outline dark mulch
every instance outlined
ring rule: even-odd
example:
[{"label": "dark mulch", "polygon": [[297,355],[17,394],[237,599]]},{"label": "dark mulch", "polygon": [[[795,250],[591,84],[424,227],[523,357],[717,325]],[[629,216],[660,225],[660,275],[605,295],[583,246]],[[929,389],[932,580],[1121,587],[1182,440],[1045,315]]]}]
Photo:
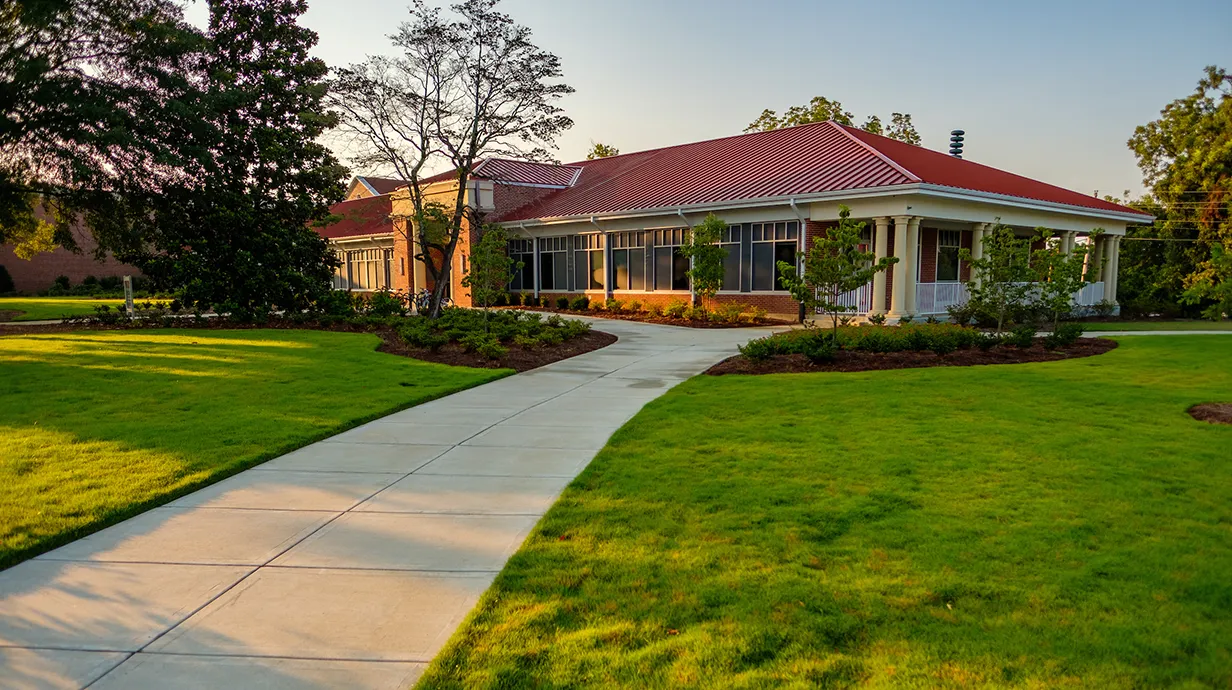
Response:
[{"label": "dark mulch", "polygon": [[1212,424],[1221,424],[1232,425],[1232,403],[1204,403],[1189,408],[1189,414],[1195,419],[1201,421],[1205,421]]},{"label": "dark mulch", "polygon": [[25,312],[14,310],[0,310],[0,322],[6,322],[11,321]]},{"label": "dark mulch", "polygon": [[706,373],[712,375],[745,374],[753,375],[787,373],[844,372],[952,366],[968,366],[1053,361],[1091,356],[1104,353],[1117,347],[1117,341],[1102,338],[1081,339],[1071,346],[1057,350],[1051,350],[1044,347],[1040,338],[1031,348],[1023,349],[1006,346],[998,346],[986,351],[973,348],[940,355],[927,351],[923,352],[911,351],[884,353],[842,350],[833,362],[825,364],[813,364],[803,354],[776,355],[765,362],[753,362],[740,355],[733,356],[711,367]]},{"label": "dark mulch", "polygon": [[670,317],[637,312],[621,312],[578,310],[565,310],[536,307],[518,306],[508,308],[559,314],[619,320],[707,329],[724,329],[790,325],[795,322],[765,318],[750,322],[731,323]]},{"label": "dark mulch", "polygon": [[[522,372],[605,347],[617,341],[617,336],[594,330],[582,336],[551,347],[524,348],[509,342],[507,355],[495,360],[465,350],[453,342],[434,352],[428,349],[409,347],[391,328],[362,326],[340,323],[325,326],[278,320],[257,324],[238,324],[211,318],[195,322],[189,319],[180,327],[219,330],[281,329],[296,330],[318,330],[338,332],[371,333],[379,336],[382,341],[379,351],[420,360],[458,366],[481,368],[508,368]],[[89,324],[49,324],[26,326],[0,325],[0,336],[45,333],[61,333],[94,330],[132,330],[129,326]]]}]

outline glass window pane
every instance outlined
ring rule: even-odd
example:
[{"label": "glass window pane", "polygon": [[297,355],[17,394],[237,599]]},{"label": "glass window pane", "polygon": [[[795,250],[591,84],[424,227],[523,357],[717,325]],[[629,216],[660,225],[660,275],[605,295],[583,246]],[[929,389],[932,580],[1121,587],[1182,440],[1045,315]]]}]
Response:
[{"label": "glass window pane", "polygon": [[777,263],[781,261],[794,265],[795,264],[796,246],[794,242],[781,242],[775,244],[775,290],[784,290],[785,288],[782,284],[780,278],[780,274]]},{"label": "glass window pane", "polygon": [[553,269],[555,253],[543,252],[540,257],[540,279],[541,289],[546,290],[551,290],[555,289],[554,273]]},{"label": "glass window pane", "polygon": [[589,289],[601,290],[604,289],[604,272],[603,251],[589,251]]},{"label": "glass window pane", "polygon": [[669,247],[657,247],[654,251],[654,263],[655,267],[654,284],[656,290],[667,290],[671,289],[672,283],[672,267],[673,263],[672,258],[673,250]]},{"label": "glass window pane", "polygon": [[687,273],[689,269],[689,262],[688,257],[673,251],[673,274],[672,289],[677,290],[689,290],[689,281]]},{"label": "glass window pane", "polygon": [[755,243],[752,247],[752,289],[768,291],[774,288],[775,272],[773,263],[774,259],[774,245],[769,243]]},{"label": "glass window pane", "polygon": [[589,285],[589,276],[587,275],[588,269],[587,252],[583,251],[574,251],[574,267],[575,271],[574,282],[574,288],[578,291],[588,289]]},{"label": "glass window pane", "polygon": [[568,290],[568,278],[567,271],[568,269],[566,252],[559,252],[555,254],[554,275],[554,284],[557,291],[564,291]]},{"label": "glass window pane", "polygon": [[629,289],[629,252],[627,249],[613,250],[613,289]]},{"label": "glass window pane", "polygon": [[957,281],[959,278],[959,262],[958,253],[959,251],[957,247],[940,247],[937,255],[936,272],[936,281],[940,282],[945,281]]},{"label": "glass window pane", "polygon": [[644,250],[640,249],[628,250],[628,261],[629,285],[628,289],[635,290],[644,290],[645,286],[644,275],[645,271],[644,256]]},{"label": "glass window pane", "polygon": [[724,276],[722,284],[722,290],[739,291],[740,265],[740,253],[738,244],[729,244],[724,246],[726,253],[723,264],[724,266]]}]

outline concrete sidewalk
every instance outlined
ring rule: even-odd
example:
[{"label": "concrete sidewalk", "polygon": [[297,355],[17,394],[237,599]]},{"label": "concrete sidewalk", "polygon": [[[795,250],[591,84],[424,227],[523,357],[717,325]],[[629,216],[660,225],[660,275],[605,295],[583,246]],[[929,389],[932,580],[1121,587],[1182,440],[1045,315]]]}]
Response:
[{"label": "concrete sidewalk", "polygon": [[405,688],[415,681],[561,491],[627,419],[672,386],[736,352],[736,345],[770,330],[699,330],[604,320],[595,326],[621,338],[612,346],[415,407],[311,445],[0,573],[0,688]]}]

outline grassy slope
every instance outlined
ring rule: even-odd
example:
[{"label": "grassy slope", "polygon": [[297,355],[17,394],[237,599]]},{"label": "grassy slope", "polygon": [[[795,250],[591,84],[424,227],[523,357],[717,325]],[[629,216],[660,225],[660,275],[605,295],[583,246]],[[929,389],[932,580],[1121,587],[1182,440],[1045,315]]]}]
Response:
[{"label": "grassy slope", "polygon": [[618,433],[545,518],[427,674],[421,687],[983,687],[1229,687],[1232,670],[1232,428],[1195,422],[1185,412],[1193,403],[1232,398],[1232,338],[1125,339],[1119,349],[1100,357],[1044,364],[789,376],[694,378],[651,404]]},{"label": "grassy slope", "polygon": [[1113,322],[1083,322],[1082,325],[1086,331],[1149,331],[1166,330],[1191,331],[1232,330],[1232,321],[1223,321],[1217,322],[1204,320],[1202,321],[1135,321]]},{"label": "grassy slope", "polygon": [[376,352],[377,336],[309,331],[191,331],[169,330],[17,336],[0,338],[0,568],[181,494],[193,488],[371,418],[505,375],[510,372],[440,366]]},{"label": "grassy slope", "polygon": [[0,298],[0,311],[17,311],[23,312],[12,320],[17,321],[50,320],[64,317],[93,314],[97,304],[121,305],[125,302],[121,299],[98,299],[78,297],[11,297],[9,298]]}]

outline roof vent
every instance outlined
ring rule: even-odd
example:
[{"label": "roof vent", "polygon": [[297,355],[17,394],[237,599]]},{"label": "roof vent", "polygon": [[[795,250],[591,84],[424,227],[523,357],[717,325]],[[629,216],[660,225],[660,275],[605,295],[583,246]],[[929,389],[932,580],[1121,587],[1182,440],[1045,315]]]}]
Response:
[{"label": "roof vent", "polygon": [[949,154],[957,158],[962,158],[965,131],[960,129],[951,130],[950,147]]}]

